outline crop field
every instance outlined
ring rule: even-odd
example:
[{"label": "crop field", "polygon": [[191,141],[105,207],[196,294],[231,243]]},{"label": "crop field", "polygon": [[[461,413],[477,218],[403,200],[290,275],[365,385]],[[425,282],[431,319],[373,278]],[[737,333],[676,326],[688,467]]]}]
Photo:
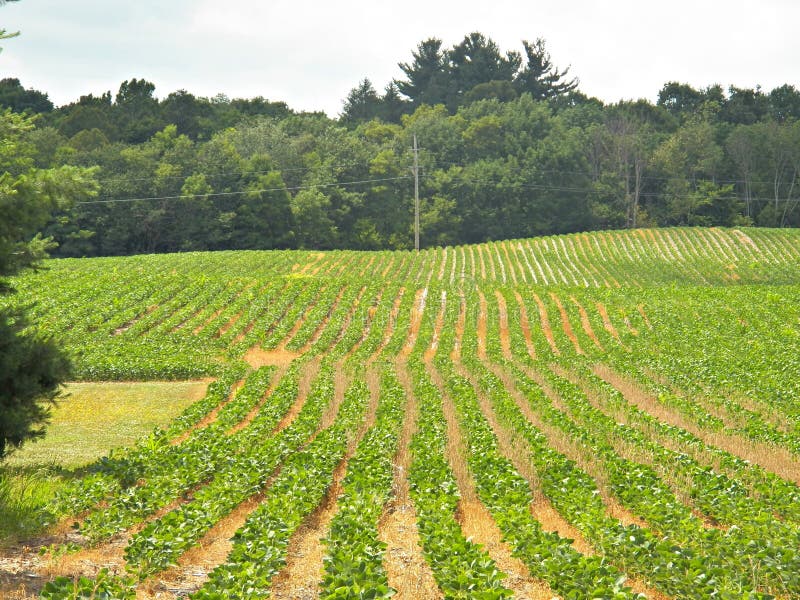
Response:
[{"label": "crop field", "polygon": [[579,234],[411,252],[221,252],[50,261],[46,270],[15,280],[16,301],[31,303],[41,329],[61,338],[74,358],[78,379],[90,381],[213,379],[204,397],[129,448],[115,450],[61,487],[40,515],[53,523],[46,534],[0,552],[6,573],[0,592],[9,598],[278,598],[610,598],[800,598],[800,230],[679,228]]}]

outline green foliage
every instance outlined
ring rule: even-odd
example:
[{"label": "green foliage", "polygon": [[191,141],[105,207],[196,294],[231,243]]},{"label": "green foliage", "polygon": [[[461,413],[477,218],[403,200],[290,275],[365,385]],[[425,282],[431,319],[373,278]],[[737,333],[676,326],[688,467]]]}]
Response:
[{"label": "green foliage", "polygon": [[134,600],[136,596],[135,584],[132,579],[115,577],[105,568],[100,570],[97,576],[92,579],[83,576],[74,578],[66,577],[59,577],[45,585],[40,596],[43,600]]}]

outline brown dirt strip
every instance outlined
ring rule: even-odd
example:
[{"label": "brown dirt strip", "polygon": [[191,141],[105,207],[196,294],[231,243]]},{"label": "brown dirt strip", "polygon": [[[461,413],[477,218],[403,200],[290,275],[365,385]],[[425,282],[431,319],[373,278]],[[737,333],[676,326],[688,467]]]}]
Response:
[{"label": "brown dirt strip", "polygon": [[447,258],[447,247],[441,249],[441,254],[442,254],[439,268],[437,278],[439,281],[443,281]]},{"label": "brown dirt strip", "polygon": [[274,428],[273,434],[281,432],[292,424],[300,413],[311,390],[312,385],[319,371],[321,365],[322,357],[318,356],[308,361],[303,367],[299,377],[298,390],[298,395],[295,401],[281,420]]},{"label": "brown dirt strip", "polygon": [[[726,530],[710,517],[697,509],[686,487],[689,483],[680,481],[669,467],[658,463],[654,460],[652,455],[620,439],[614,438],[609,438],[609,442],[621,457],[653,467],[659,474],[664,482],[684,505],[690,508],[693,514],[702,521],[704,527],[708,529],[714,528]],[[631,426],[636,427],[622,411],[611,409],[607,406],[603,397],[581,376],[556,365],[550,365],[553,372],[578,386],[585,394],[588,401],[593,407],[607,415],[611,416],[618,422]]]},{"label": "brown dirt strip", "polygon": [[484,243],[479,245],[478,248],[483,260],[483,256],[485,255],[487,264],[488,263],[492,281],[497,281],[497,275],[494,261],[491,254],[491,250],[489,249],[488,245]]},{"label": "brown dirt strip", "polygon": [[348,286],[343,286],[339,291],[326,314],[321,321],[308,340],[297,352],[302,355],[308,352],[319,339],[330,321],[332,316],[336,310]]},{"label": "brown dirt strip", "polygon": [[417,290],[411,311],[411,315],[407,337],[399,353],[399,358],[404,361],[412,352],[418,336],[422,321],[426,304],[428,288],[423,288]]},{"label": "brown dirt strip", "polygon": [[533,600],[551,600],[555,595],[545,582],[531,577],[527,567],[520,559],[514,557],[512,549],[503,539],[503,535],[492,516],[476,495],[474,480],[466,462],[464,443],[453,404],[446,393],[441,376],[429,362],[427,367],[433,381],[442,393],[444,414],[447,424],[447,441],[446,454],[454,475],[460,495],[456,516],[465,536],[481,546],[495,562],[498,568],[507,575],[502,584],[512,591],[517,598],[529,598]]},{"label": "brown dirt strip", "polygon": [[233,399],[240,388],[244,385],[245,380],[244,378],[234,383],[228,396],[225,400],[218,405],[202,419],[183,433],[170,440],[171,445],[178,445],[187,439],[196,431],[204,428],[216,421],[219,413],[225,405]]},{"label": "brown dirt strip", "polygon": [[[342,321],[342,324],[336,336],[327,348],[323,349],[325,353],[330,352],[331,348],[333,348],[342,340],[351,324],[352,320],[362,301],[364,293],[368,287],[364,284],[359,291],[350,308]],[[307,352],[311,347],[309,346],[305,351]]]},{"label": "brown dirt strip", "polygon": [[495,296],[498,304],[500,339],[501,352],[506,360],[512,360],[512,355],[510,337],[507,305],[504,297],[499,290],[495,290]]},{"label": "brown dirt strip", "polygon": [[533,298],[537,305],[539,311],[540,321],[543,333],[553,354],[557,356],[561,355],[560,349],[557,347],[552,329],[549,320],[546,307],[540,297],[535,292],[531,292]]},{"label": "brown dirt strip", "polygon": [[398,294],[393,303],[389,318],[383,333],[383,337],[380,343],[371,356],[366,360],[370,364],[378,358],[390,341],[394,332],[394,328],[399,314],[405,292],[405,288],[400,288]]},{"label": "brown dirt strip", "polygon": [[[711,415],[721,420],[726,428],[730,429],[743,428],[747,426],[747,416],[733,413],[731,413],[726,407],[715,404],[706,393],[699,391],[691,394],[691,400],[699,405]],[[643,375],[659,384],[669,388],[670,392],[682,398],[687,399],[688,394],[683,390],[674,384],[668,378],[654,370],[649,368],[642,368],[641,371]]]},{"label": "brown dirt strip", "polygon": [[[342,362],[346,362],[358,349],[362,345],[369,335],[375,315],[381,302],[383,295],[383,291],[381,288],[378,293],[373,302],[373,305],[368,308],[367,313],[366,320],[362,328],[362,334],[353,346],[347,351],[343,357]],[[339,338],[336,343],[331,346],[333,349],[343,338],[346,332],[346,328],[343,328]]]},{"label": "brown dirt strip", "polygon": [[477,347],[477,354],[480,359],[485,359],[487,354],[487,303],[483,293],[479,291],[478,293],[479,299],[479,310],[476,327]]},{"label": "brown dirt strip", "polygon": [[519,292],[515,290],[514,292],[520,315],[520,323],[528,353],[532,360],[536,360],[536,356],[535,347],[533,343],[531,332],[530,323],[524,301]]},{"label": "brown dirt strip", "polygon": [[[342,482],[345,476],[348,463],[366,432],[374,425],[380,397],[380,374],[373,369],[367,369],[366,380],[370,393],[370,398],[364,421],[348,446],[345,455],[334,470],[332,482],[322,501],[312,513],[292,535],[287,548],[286,565],[273,579],[270,597],[290,600],[319,598],[321,590],[319,585],[322,578],[324,566],[323,560],[326,554],[326,546],[321,542],[327,535],[330,528],[330,524],[338,509],[338,498],[342,491]],[[343,367],[339,363],[338,370]]]},{"label": "brown dirt strip", "polygon": [[[489,363],[484,364],[501,380],[526,418],[530,422],[546,436],[551,447],[573,461],[597,482],[600,493],[609,515],[626,525],[634,524],[640,526],[646,525],[642,519],[623,508],[615,499],[609,489],[604,471],[592,450],[578,443],[567,434],[542,420],[532,409],[522,393],[518,389],[512,377],[502,367]],[[569,414],[569,409],[564,405],[556,391],[552,389],[542,377],[529,367],[523,366],[522,368],[527,376],[540,386],[556,408],[565,414]],[[522,474],[533,467],[525,467],[526,456],[518,450],[519,455],[512,459],[519,461]],[[491,407],[487,403],[482,407],[491,412]],[[501,430],[495,421],[494,425],[498,427],[497,431]]]},{"label": "brown dirt strip", "polygon": [[308,273],[306,272],[311,268],[324,257],[324,253],[319,252],[321,253],[317,253],[313,256],[311,261],[304,264],[298,274],[304,275]]},{"label": "brown dirt strip", "polygon": [[653,327],[651,323],[645,310],[644,304],[641,304],[637,306],[637,310],[640,314],[644,321],[647,327],[652,330],[654,328]]},{"label": "brown dirt strip", "polygon": [[224,310],[224,308],[220,308],[212,313],[212,314],[203,321],[200,325],[196,326],[192,332],[192,335],[198,335],[202,330],[219,316]]},{"label": "brown dirt strip", "polygon": [[245,523],[250,514],[257,509],[268,493],[269,488],[281,471],[279,466],[261,490],[237,506],[233,511],[213,525],[194,546],[181,555],[176,566],[139,584],[137,591],[137,600],[159,600],[180,598],[199,589],[207,581],[209,573],[217,566],[225,562],[233,546],[233,536]]},{"label": "brown dirt strip", "polygon": [[800,460],[790,452],[783,448],[753,441],[732,433],[708,431],[698,426],[692,421],[676,411],[664,406],[653,396],[635,382],[604,365],[596,365],[593,370],[596,375],[620,391],[628,402],[666,423],[685,429],[711,446],[715,446],[763,468],[789,481],[800,484]]},{"label": "brown dirt strip", "polygon": [[599,256],[592,249],[587,234],[577,234],[578,245],[584,254],[583,264],[589,265],[598,275],[606,287],[615,287],[620,288],[621,284],[614,278],[608,270],[600,261],[605,257]]},{"label": "brown dirt strip", "polygon": [[[215,567],[225,561],[232,547],[232,538],[235,532],[243,526],[251,512],[256,509],[265,497],[272,482],[279,474],[282,467],[278,466],[263,489],[238,506],[235,510],[215,524],[201,539],[197,544],[180,557],[178,566],[151,580],[140,587],[139,597],[150,599],[174,598],[198,590],[207,579],[207,575]],[[349,379],[339,367],[335,375],[333,400],[327,407],[320,423],[312,436],[306,441],[306,445],[310,444],[321,432],[333,423],[343,400]],[[301,382],[301,388],[305,388],[305,383]],[[171,591],[174,595],[163,595]]]},{"label": "brown dirt strip", "polygon": [[[259,317],[256,317],[234,338],[233,343],[234,345],[240,343],[252,330],[258,322]],[[276,297],[282,297],[289,286],[289,279],[286,279],[285,283],[280,290],[276,295]],[[262,291],[268,287],[264,286],[261,291]]]},{"label": "brown dirt strip", "polygon": [[288,343],[292,340],[308,319],[309,315],[321,300],[322,295],[327,290],[327,286],[322,287],[316,295],[307,305],[290,330],[284,337],[274,348],[278,350],[287,350]]},{"label": "brown dirt strip", "polygon": [[186,324],[191,321],[198,317],[204,310],[204,308],[200,308],[195,311],[189,316],[175,326],[171,328],[170,333],[176,333],[185,327]]},{"label": "brown dirt strip", "polygon": [[239,321],[243,314],[246,308],[241,308],[243,309],[238,312],[214,333],[213,338],[218,339],[224,335]]},{"label": "brown dirt strip", "polygon": [[460,307],[456,325],[453,348],[450,353],[450,357],[454,362],[460,360],[462,344],[466,323],[466,301],[462,290],[460,297]]},{"label": "brown dirt strip", "polygon": [[405,416],[394,461],[393,496],[387,505],[379,522],[379,539],[387,545],[383,562],[386,570],[389,585],[398,591],[394,598],[402,600],[437,600],[443,597],[436,583],[429,565],[425,560],[423,551],[420,545],[416,511],[409,495],[409,484],[407,475],[411,462],[410,443],[417,429],[419,410],[410,377],[405,363],[398,361],[396,365],[397,376],[406,393]]},{"label": "brown dirt strip", "polygon": [[392,255],[389,260],[386,266],[382,272],[381,275],[382,278],[386,278],[393,265],[395,261],[395,257],[396,256]]},{"label": "brown dirt strip", "polygon": [[439,311],[436,318],[430,346],[425,351],[423,356],[424,360],[428,361],[433,360],[437,350],[439,341],[444,324],[444,321],[446,309],[446,291],[443,290],[441,294],[440,305]]},{"label": "brown dirt strip", "polygon": [[[211,323],[224,312],[225,308],[224,306],[216,311],[210,316],[200,325],[193,330],[193,335],[197,335],[207,327]],[[235,302],[249,289],[255,285],[256,285],[256,281],[252,281],[241,288],[227,304],[229,305]],[[220,337],[216,333],[214,337]]]},{"label": "brown dirt strip", "polygon": [[596,302],[596,307],[600,315],[605,329],[626,351],[630,352],[632,350],[623,343],[619,334],[612,322],[609,314],[605,305],[600,302]]},{"label": "brown dirt strip", "polygon": [[605,352],[605,349],[593,329],[587,311],[574,296],[570,296],[570,300],[575,304],[579,312],[582,327],[587,336],[591,339],[594,344],[601,352]]},{"label": "brown dirt strip", "polygon": [[[277,386],[288,370],[288,365],[283,365],[278,368],[273,376],[268,388],[261,398],[245,417],[226,432],[225,435],[232,435],[249,426],[256,417],[265,403],[269,401],[269,399]],[[304,403],[309,389],[305,388],[305,395],[299,394],[295,403]],[[305,366],[309,367],[310,363]]]},{"label": "brown dirt strip", "polygon": [[581,347],[579,342],[571,326],[567,312],[557,295],[553,292],[550,292],[550,297],[556,305],[560,314],[562,326],[564,332],[574,347],[577,354],[581,355],[585,355],[585,353]]},{"label": "brown dirt strip", "polygon": [[[486,400],[481,399],[481,408],[494,431],[503,453],[529,482],[534,495],[534,499],[531,511],[546,531],[554,531],[564,538],[573,540],[572,545],[578,552],[587,555],[595,555],[596,551],[589,541],[573,526],[563,518],[540,492],[535,472],[523,448],[525,444],[524,440],[504,430],[495,420],[491,406]],[[582,449],[575,452],[576,446],[573,441],[559,431],[544,424],[534,412],[505,370],[495,365],[486,363],[486,366],[500,378],[522,412],[531,423],[546,435],[552,448],[576,461],[578,465],[597,480],[608,515],[626,525],[647,526],[644,521],[624,508],[604,490],[601,473],[594,460],[586,458]],[[650,587],[647,583],[636,577],[629,577],[626,583],[635,591],[658,600],[669,600],[668,596]],[[556,396],[551,388],[542,386],[546,394]],[[526,374],[532,371],[525,367]]]},{"label": "brown dirt strip", "polygon": [[284,367],[300,357],[299,353],[283,349],[266,350],[258,346],[254,346],[247,351],[241,358],[255,369],[264,366],[272,365],[273,366]]},{"label": "brown dirt strip", "polygon": [[506,259],[506,263],[505,263],[508,267],[508,271],[511,277],[512,282],[516,286],[518,283],[516,272],[516,268],[521,268],[517,260],[512,260],[507,247],[507,242],[501,242],[500,245],[505,255]]},{"label": "brown dirt strip", "polygon": [[161,306],[158,304],[154,304],[149,306],[141,313],[129,321],[113,330],[112,334],[111,332],[112,337],[117,336],[127,331],[135,324],[139,321],[152,313]]}]

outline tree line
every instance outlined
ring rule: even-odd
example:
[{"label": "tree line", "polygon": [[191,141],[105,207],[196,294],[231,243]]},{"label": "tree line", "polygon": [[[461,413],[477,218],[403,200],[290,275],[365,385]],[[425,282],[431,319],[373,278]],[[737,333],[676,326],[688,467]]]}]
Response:
[{"label": "tree line", "polygon": [[158,100],[153,84],[143,79],[124,80],[116,94],[89,95],[57,108],[42,91],[27,89],[16,79],[0,80],[0,104],[36,123],[21,138],[31,166],[41,169],[70,167],[93,169],[98,195],[58,210],[42,232],[58,242],[57,256],[84,256],[197,250],[275,248],[407,248],[413,245],[412,136],[420,143],[421,242],[430,246],[610,228],[685,225],[799,226],[800,218],[800,92],[789,84],[767,91],[714,85],[701,89],[672,81],[663,86],[655,103],[643,100],[607,104],[583,94],[576,79],[554,65],[542,39],[522,42],[523,51],[502,51],[492,39],[475,32],[448,49],[437,39],[423,40],[400,67],[403,75],[378,93],[367,78],[358,83],[345,99],[339,116],[294,111],[285,103],[263,99],[201,98],[181,89]]}]

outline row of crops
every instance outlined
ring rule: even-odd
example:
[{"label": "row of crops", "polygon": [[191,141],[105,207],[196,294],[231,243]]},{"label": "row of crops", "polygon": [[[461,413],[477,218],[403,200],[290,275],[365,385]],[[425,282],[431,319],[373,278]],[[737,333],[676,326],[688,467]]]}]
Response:
[{"label": "row of crops", "polygon": [[[307,565],[314,596],[329,598],[423,597],[404,586],[391,558],[402,546],[386,532],[387,516],[400,489],[407,489],[418,552],[435,586],[424,597],[479,598],[527,597],[519,581],[534,583],[543,598],[800,598],[800,283],[797,270],[800,238],[795,232],[688,229],[590,234],[411,253],[222,253],[55,262],[50,270],[18,282],[19,292],[38,299],[35,310],[43,327],[69,341],[83,378],[187,377],[214,374],[207,396],[165,428],[93,465],[88,475],[71,483],[47,508],[52,521],[76,521],[80,536],[55,552],[88,553],[100,548],[119,548],[112,569],[81,579],[68,572],[41,591],[45,598],[75,598],[82,589],[121,598],[144,597],[183,570],[198,569],[192,557],[224,523],[236,530],[221,560],[195,585],[176,593],[197,599],[301,597],[286,584],[297,540],[311,529],[322,548],[318,564]],[[471,534],[464,503],[474,497],[502,538],[501,549]]]}]

